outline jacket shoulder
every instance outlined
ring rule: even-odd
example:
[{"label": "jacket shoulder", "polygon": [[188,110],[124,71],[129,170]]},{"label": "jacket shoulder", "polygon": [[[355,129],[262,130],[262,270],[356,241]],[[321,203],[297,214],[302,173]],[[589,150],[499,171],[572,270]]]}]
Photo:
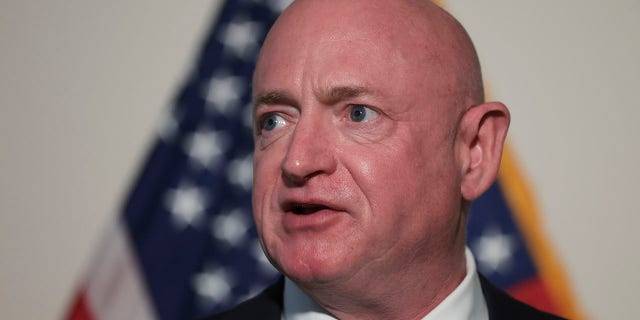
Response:
[{"label": "jacket shoulder", "polygon": [[280,320],[283,308],[284,278],[281,278],[275,283],[267,288],[256,296],[226,311],[205,318],[202,320],[234,320],[251,319]]},{"label": "jacket shoulder", "polygon": [[480,275],[482,290],[486,301],[490,319],[493,320],[512,319],[527,320],[560,320],[565,319],[554,315],[541,311],[531,306],[513,298],[506,293],[489,282],[484,276]]}]

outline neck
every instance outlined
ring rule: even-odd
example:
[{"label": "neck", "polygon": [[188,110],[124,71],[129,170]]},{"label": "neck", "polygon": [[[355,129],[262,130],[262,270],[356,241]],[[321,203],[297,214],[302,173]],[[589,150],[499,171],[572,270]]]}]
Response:
[{"label": "neck", "polygon": [[401,272],[389,273],[382,279],[376,279],[367,274],[357,274],[349,279],[335,283],[307,284],[299,286],[318,304],[337,318],[346,320],[353,319],[420,319],[426,315],[445,299],[459,284],[464,278],[466,274],[466,261],[463,247],[460,253],[435,266],[432,260],[421,264],[412,264]]}]

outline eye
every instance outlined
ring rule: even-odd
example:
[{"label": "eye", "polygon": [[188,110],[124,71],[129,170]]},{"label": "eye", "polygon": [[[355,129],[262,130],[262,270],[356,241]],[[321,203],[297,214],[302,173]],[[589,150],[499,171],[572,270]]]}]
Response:
[{"label": "eye", "polygon": [[365,122],[374,119],[378,117],[379,113],[368,107],[363,105],[355,105],[351,108],[350,113],[350,119],[354,122]]},{"label": "eye", "polygon": [[272,114],[267,114],[261,121],[261,125],[260,129],[263,130],[267,131],[271,131],[279,127],[285,126],[285,122],[284,118],[274,113],[270,113]]}]

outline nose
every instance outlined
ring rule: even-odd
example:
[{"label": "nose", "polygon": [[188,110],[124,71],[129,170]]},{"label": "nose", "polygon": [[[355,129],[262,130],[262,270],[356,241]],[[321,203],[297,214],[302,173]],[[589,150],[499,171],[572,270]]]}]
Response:
[{"label": "nose", "polygon": [[336,170],[337,164],[335,153],[336,141],[330,124],[308,119],[301,119],[296,126],[289,143],[286,155],[283,160],[281,166],[284,181],[286,185],[295,187],[304,185],[312,178],[319,175],[327,175],[332,173]]}]

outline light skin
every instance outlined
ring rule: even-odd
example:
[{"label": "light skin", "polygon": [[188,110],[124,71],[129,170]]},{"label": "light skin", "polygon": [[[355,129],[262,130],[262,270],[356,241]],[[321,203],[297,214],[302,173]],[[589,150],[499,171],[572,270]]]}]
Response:
[{"label": "light skin", "polygon": [[474,49],[465,32],[454,19],[431,3],[423,1],[343,0],[300,0],[293,3],[278,20],[265,41],[254,77],[255,138],[253,204],[255,220],[263,247],[271,262],[323,307],[339,319],[415,319],[425,316],[456,287],[467,273],[464,250],[466,214],[469,203],[485,191],[495,179],[509,122],[509,111],[500,103],[483,103],[480,71]]}]

